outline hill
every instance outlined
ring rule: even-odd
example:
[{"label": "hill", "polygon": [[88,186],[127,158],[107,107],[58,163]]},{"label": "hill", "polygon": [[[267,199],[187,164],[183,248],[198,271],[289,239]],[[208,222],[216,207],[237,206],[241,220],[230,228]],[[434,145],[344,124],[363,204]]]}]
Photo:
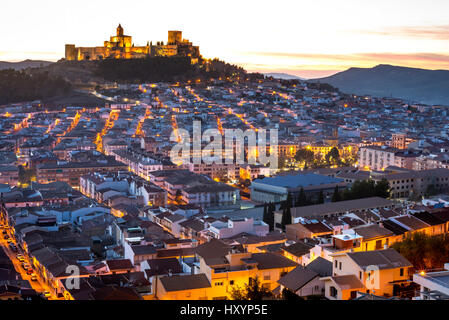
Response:
[{"label": "hill", "polygon": [[38,60],[23,60],[25,61],[18,62],[14,62],[0,61],[0,70],[7,69],[21,70],[23,69],[30,68],[34,68],[45,67],[53,63],[53,62]]},{"label": "hill", "polygon": [[449,105],[449,70],[429,70],[423,69],[402,67],[389,65],[379,65],[372,68],[351,68],[347,70],[328,77],[313,80],[313,82],[322,82],[330,84],[345,93],[351,94],[370,95],[380,97],[392,97],[399,98],[410,101],[433,105],[434,104]]},{"label": "hill", "polygon": [[189,57],[149,57],[137,59],[110,59],[90,61],[66,61],[62,60],[40,69],[47,72],[53,76],[62,77],[73,84],[77,85],[91,83],[115,82],[124,83],[161,82],[172,82],[202,79],[201,80],[211,79],[240,77],[251,78],[259,78],[264,76],[257,74],[249,74],[243,69],[237,66],[216,59],[209,61],[201,61],[197,64],[192,64]]},{"label": "hill", "polygon": [[66,95],[70,93],[72,89],[70,84],[60,77],[54,77],[49,75],[48,72],[38,72],[28,73],[23,70],[19,71],[8,69],[0,70],[0,105],[4,104],[28,101],[40,100],[62,95]]},{"label": "hill", "polygon": [[265,73],[263,74],[267,77],[272,77],[276,79],[291,80],[305,80],[305,79],[294,75],[283,73]]}]

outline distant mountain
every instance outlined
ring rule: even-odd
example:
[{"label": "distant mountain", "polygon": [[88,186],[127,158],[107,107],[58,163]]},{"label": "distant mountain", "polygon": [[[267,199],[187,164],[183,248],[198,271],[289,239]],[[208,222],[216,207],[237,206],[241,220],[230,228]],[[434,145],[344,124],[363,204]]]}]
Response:
[{"label": "distant mountain", "polygon": [[0,61],[0,70],[5,69],[9,69],[20,70],[25,69],[30,67],[33,68],[41,67],[45,67],[53,63],[53,62],[37,60],[23,60],[25,61],[17,62],[12,62]]},{"label": "distant mountain", "polygon": [[439,104],[449,106],[449,70],[431,70],[403,67],[388,65],[379,65],[372,68],[352,68],[328,77],[312,80],[310,81],[327,83],[338,88],[343,92],[348,94],[369,95],[380,97],[393,97],[426,104]]},{"label": "distant mountain", "polygon": [[306,80],[302,78],[294,75],[283,73],[264,73],[265,76],[270,77],[270,76],[276,79],[291,80]]}]

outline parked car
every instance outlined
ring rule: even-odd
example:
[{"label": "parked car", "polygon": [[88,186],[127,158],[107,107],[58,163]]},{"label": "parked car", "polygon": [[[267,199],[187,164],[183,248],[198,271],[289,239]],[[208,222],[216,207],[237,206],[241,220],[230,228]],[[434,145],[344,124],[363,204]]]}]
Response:
[{"label": "parked car", "polygon": [[17,258],[19,262],[25,262],[25,258],[22,256],[19,257],[19,255]]},{"label": "parked car", "polygon": [[29,268],[28,270],[27,268],[27,273],[28,275],[32,275],[34,272],[35,271],[31,268]]},{"label": "parked car", "polygon": [[2,233],[2,234],[6,235],[7,234],[7,230],[3,230]]},{"label": "parked car", "polygon": [[9,239],[9,235],[6,234],[6,236],[5,234],[3,238],[5,239]]},{"label": "parked car", "polygon": [[44,291],[43,293],[44,297],[49,298],[47,297],[51,297],[51,293],[48,291]]},{"label": "parked car", "polygon": [[8,243],[12,243],[14,241],[10,238],[8,238],[7,241]]},{"label": "parked car", "polygon": [[23,264],[22,262],[22,266],[24,270],[27,270],[31,268],[31,267],[28,263],[24,262]]},{"label": "parked car", "polygon": [[31,280],[33,281],[37,281],[38,279],[36,274],[34,273],[32,273],[31,276]]}]

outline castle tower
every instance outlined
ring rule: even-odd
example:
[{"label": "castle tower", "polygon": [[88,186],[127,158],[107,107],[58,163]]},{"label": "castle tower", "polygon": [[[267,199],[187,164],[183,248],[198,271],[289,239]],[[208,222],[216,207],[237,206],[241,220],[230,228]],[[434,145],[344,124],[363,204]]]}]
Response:
[{"label": "castle tower", "polygon": [[124,35],[124,31],[120,23],[117,28],[117,36],[120,37]]},{"label": "castle tower", "polygon": [[174,44],[178,44],[182,42],[182,31],[168,31],[168,43],[166,44],[170,45]]},{"label": "castle tower", "polygon": [[71,44],[66,44],[65,47],[65,59],[70,61],[75,60],[77,60],[77,57],[75,45]]}]

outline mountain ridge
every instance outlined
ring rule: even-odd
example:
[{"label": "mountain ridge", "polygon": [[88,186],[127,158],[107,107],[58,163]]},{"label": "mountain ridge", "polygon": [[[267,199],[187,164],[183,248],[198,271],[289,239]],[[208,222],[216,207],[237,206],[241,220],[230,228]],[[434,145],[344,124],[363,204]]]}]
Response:
[{"label": "mountain ridge", "polygon": [[273,73],[264,73],[264,75],[268,77],[272,77],[276,79],[291,80],[307,80],[298,76],[286,73],[282,73],[276,72]]},{"label": "mountain ridge", "polygon": [[312,82],[324,82],[338,88],[343,92],[348,94],[369,95],[380,97],[393,97],[424,104],[449,105],[449,70],[435,70],[397,66],[386,64],[380,64],[371,68],[363,68],[353,67],[328,77],[310,80]]},{"label": "mountain ridge", "polygon": [[25,60],[17,62],[1,61],[0,62],[0,70],[6,69],[23,70],[21,69],[32,68],[45,67],[49,65],[55,63],[53,62],[42,60],[35,60],[27,59]]}]

